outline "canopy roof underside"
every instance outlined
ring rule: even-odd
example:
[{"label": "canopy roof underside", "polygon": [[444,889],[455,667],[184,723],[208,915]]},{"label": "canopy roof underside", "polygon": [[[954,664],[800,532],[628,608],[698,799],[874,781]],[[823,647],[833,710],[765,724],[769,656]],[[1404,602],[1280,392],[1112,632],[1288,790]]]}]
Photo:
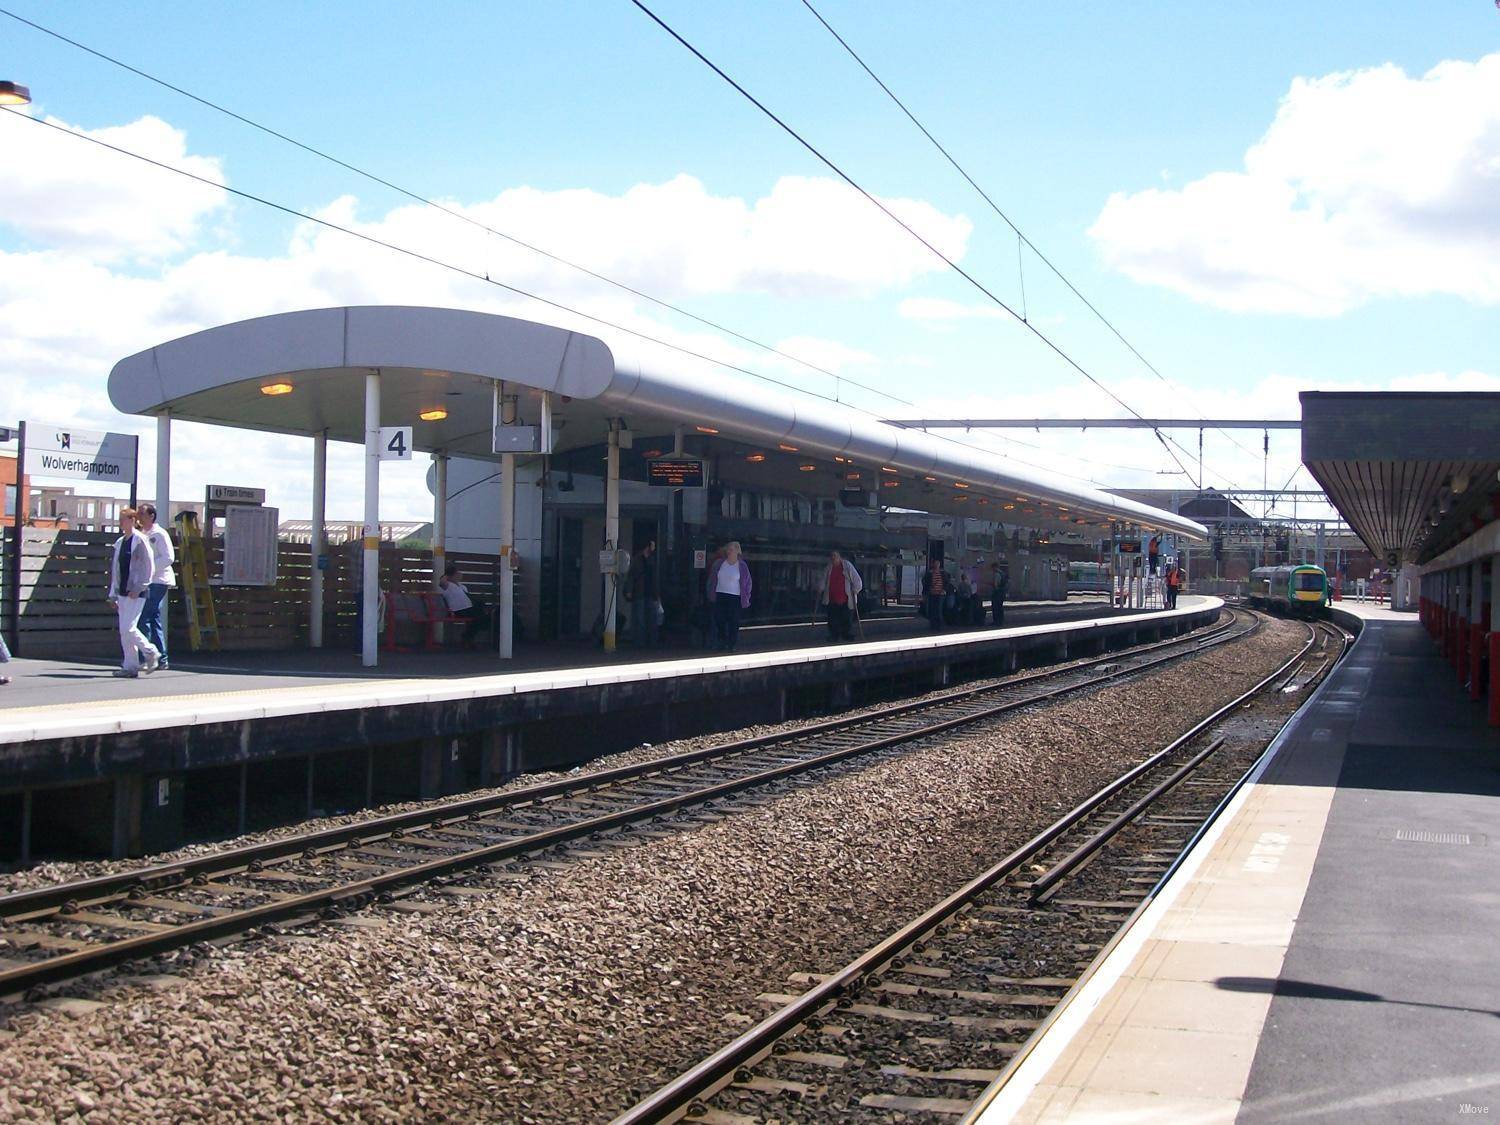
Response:
[{"label": "canopy roof underside", "polygon": [[1377,557],[1424,563],[1459,543],[1495,517],[1500,487],[1500,394],[1436,392],[1302,392],[1302,460],[1339,512]]}]

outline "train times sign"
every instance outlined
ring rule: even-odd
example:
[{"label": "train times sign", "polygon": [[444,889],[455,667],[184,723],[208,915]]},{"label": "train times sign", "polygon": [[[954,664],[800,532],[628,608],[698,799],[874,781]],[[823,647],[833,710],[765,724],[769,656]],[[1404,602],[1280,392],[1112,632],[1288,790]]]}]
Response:
[{"label": "train times sign", "polygon": [[127,434],[82,430],[64,425],[28,422],[25,428],[25,473],[31,477],[67,478],[133,484],[135,480],[138,454],[138,437]]}]

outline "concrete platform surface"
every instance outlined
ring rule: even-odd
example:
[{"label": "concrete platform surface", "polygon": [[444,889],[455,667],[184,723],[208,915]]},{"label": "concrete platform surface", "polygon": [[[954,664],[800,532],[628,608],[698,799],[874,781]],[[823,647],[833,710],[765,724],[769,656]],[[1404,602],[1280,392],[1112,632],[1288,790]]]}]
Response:
[{"label": "concrete platform surface", "polygon": [[1500,1116],[1500,801],[1500,732],[1486,725],[1483,707],[1469,700],[1413,615],[1369,605],[1360,641],[1275,746],[1260,768],[983,1112],[982,1122],[1311,1122],[1443,1120]]},{"label": "concrete platform surface", "polygon": [[[824,654],[839,647],[829,643],[825,625],[743,626],[735,656],[686,647],[663,647],[641,652],[624,639],[614,655],[587,641],[519,643],[514,659],[502,662],[493,651],[453,648],[438,652],[382,653],[379,668],[362,668],[357,652],[342,648],[285,652],[180,653],[173,656],[170,669],[132,679],[115,679],[113,663],[17,659],[0,668],[13,682],[0,688],[0,742],[10,741],[48,712],[59,721],[80,704],[93,713],[113,705],[184,698],[229,701],[229,697],[274,692],[288,700],[337,697],[353,687],[363,695],[377,690],[384,702],[402,684],[483,682],[491,692],[499,678],[513,689],[530,689],[554,679],[559,683],[596,682],[590,672],[631,670],[631,675],[683,674],[695,666],[720,666],[725,660],[785,653],[788,660]],[[1097,618],[1116,617],[1139,611],[1114,610],[1098,599],[1021,603],[1007,607],[1006,627],[952,628],[933,634],[925,620],[909,616],[882,618],[864,623],[864,644],[961,643],[963,639]],[[1184,596],[1183,608],[1196,603]]]}]

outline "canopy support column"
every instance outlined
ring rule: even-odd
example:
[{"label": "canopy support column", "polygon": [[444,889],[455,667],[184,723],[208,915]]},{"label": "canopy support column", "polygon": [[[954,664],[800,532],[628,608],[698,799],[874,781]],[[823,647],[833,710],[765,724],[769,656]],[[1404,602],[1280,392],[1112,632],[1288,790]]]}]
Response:
[{"label": "canopy support column", "polygon": [[[605,549],[615,553],[616,563],[619,556],[619,485],[620,455],[620,420],[616,418],[609,421],[605,507]],[[616,625],[618,614],[618,594],[620,578],[614,566],[607,575],[604,602],[605,613],[603,639],[604,651],[613,653],[616,649]]]},{"label": "canopy support column", "polygon": [[325,572],[322,565],[326,551],[325,519],[326,507],[327,429],[315,433],[313,438],[312,495],[311,527],[309,541],[310,563],[309,644],[312,649],[323,648],[324,598]]},{"label": "canopy support column", "polygon": [[1488,646],[1489,668],[1489,685],[1488,722],[1491,727],[1500,727],[1500,554],[1489,557],[1489,571],[1490,613]]},{"label": "canopy support column", "polygon": [[1468,664],[1468,687],[1470,699],[1478,701],[1483,695],[1485,687],[1482,676],[1482,665],[1484,658],[1484,631],[1483,610],[1484,588],[1484,560],[1477,559],[1470,565],[1470,596],[1464,642],[1469,647]]},{"label": "canopy support column", "polygon": [[379,560],[380,529],[379,524],[380,446],[380,413],[381,379],[378,371],[371,371],[365,378],[365,431],[364,514],[361,593],[362,625],[361,659],[363,667],[374,667],[378,664]]},{"label": "canopy support column", "polygon": [[447,454],[434,453],[434,510],[432,552],[432,562],[435,582],[443,576],[446,563],[446,533],[447,523],[446,514],[448,494],[448,470],[449,458]]},{"label": "canopy support column", "polygon": [[[498,637],[499,658],[508,660],[514,657],[514,574],[516,479],[516,454],[504,452],[501,456],[500,537],[500,587]],[[514,425],[517,417],[518,400],[515,394],[504,394],[501,405],[501,421],[503,425]]]},{"label": "canopy support column", "polygon": [[157,418],[157,442],[156,455],[155,502],[158,512],[157,519],[166,527],[170,527],[172,520],[170,505],[171,417],[169,411],[163,411]]}]

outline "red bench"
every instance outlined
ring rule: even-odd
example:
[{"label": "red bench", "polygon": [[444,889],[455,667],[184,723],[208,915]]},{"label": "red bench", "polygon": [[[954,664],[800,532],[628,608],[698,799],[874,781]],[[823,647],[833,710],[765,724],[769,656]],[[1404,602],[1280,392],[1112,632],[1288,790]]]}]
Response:
[{"label": "red bench", "polygon": [[438,639],[437,626],[450,623],[463,623],[468,620],[452,614],[441,594],[435,591],[415,593],[387,592],[383,594],[385,609],[385,624],[382,651],[409,652],[410,648],[398,644],[398,626],[414,626],[425,628],[423,648],[428,651],[440,650],[443,646]]}]

